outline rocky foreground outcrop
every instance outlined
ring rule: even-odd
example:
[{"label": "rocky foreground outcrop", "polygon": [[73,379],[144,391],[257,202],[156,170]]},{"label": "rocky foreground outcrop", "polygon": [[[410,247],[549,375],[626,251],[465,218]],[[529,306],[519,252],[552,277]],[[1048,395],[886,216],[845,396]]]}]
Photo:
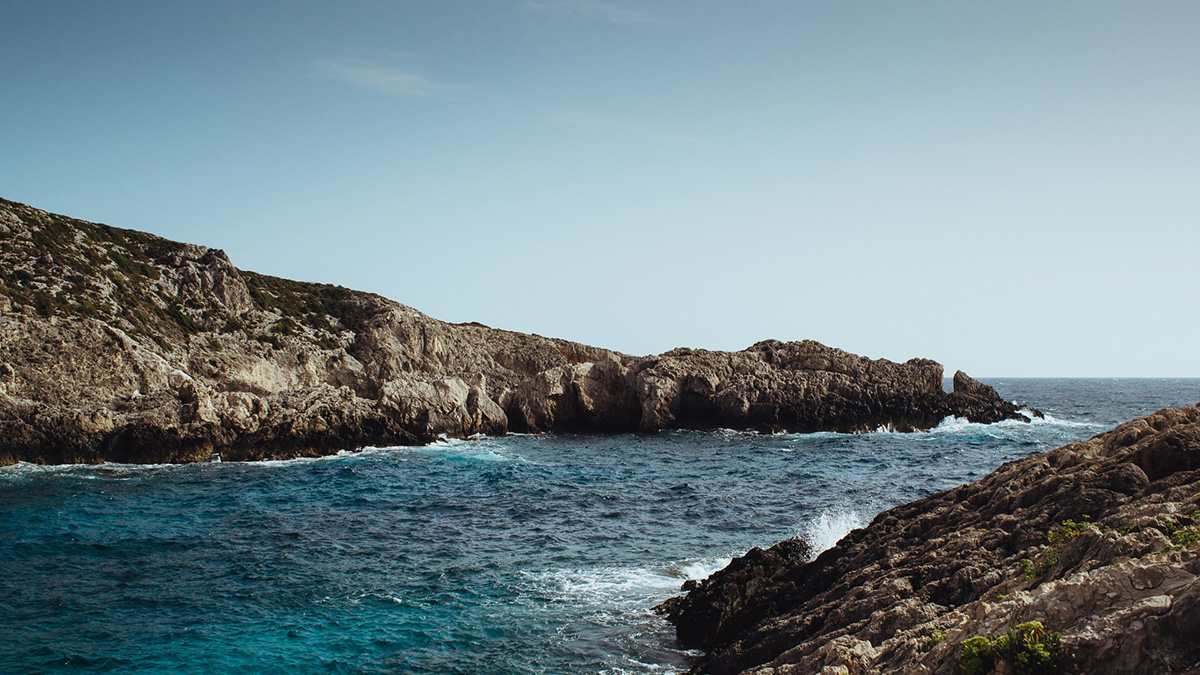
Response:
[{"label": "rocky foreground outcrop", "polygon": [[752,551],[660,608],[676,626],[681,644],[707,651],[693,673],[774,675],[826,673],[1200,673],[1200,405],[1135,419],[1089,440],[1007,464],[981,480],[888,510],[811,561],[808,546],[795,540]]},{"label": "rocky foreground outcrop", "polygon": [[987,386],[956,373],[953,393],[943,393],[941,365],[921,358],[899,363],[860,357],[813,342],[766,341],[734,353],[679,349],[658,356],[636,357],[562,340],[437,320],[380,296],[327,285],[295,282],[236,269],[222,251],[66,217],[0,199],[0,465],[15,462],[171,462],[315,455],[366,445],[419,444],[439,436],[556,430],[622,431],[715,426],[780,431],[926,429],[953,415],[983,422],[1025,418]]}]

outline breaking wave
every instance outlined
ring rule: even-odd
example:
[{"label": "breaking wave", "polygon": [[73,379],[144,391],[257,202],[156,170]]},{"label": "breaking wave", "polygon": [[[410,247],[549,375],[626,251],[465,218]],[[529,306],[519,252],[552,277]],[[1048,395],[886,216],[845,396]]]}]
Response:
[{"label": "breaking wave", "polygon": [[802,536],[811,547],[814,556],[834,547],[841,539],[855,529],[866,526],[863,518],[856,510],[839,508],[833,509],[827,509],[822,510],[817,518],[810,521],[804,526]]}]

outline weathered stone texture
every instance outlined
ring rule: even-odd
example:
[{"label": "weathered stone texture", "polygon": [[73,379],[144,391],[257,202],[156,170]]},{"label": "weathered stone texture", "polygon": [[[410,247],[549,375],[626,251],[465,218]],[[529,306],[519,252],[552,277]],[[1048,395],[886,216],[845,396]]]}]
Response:
[{"label": "weathered stone texture", "polygon": [[812,342],[765,341],[737,353],[679,349],[657,356],[635,357],[571,342],[465,324],[448,324],[376,295],[267,277],[236,269],[222,251],[64,217],[0,199],[0,462],[194,461],[218,454],[225,458],[284,457],[325,453],[365,445],[425,443],[440,435],[502,434],[506,431],[650,431],[667,428],[719,426],[777,431],[925,429],[953,414],[982,422],[1025,418],[987,386],[955,376],[955,393],[942,392],[942,366],[919,358],[901,364],[861,357]]}]

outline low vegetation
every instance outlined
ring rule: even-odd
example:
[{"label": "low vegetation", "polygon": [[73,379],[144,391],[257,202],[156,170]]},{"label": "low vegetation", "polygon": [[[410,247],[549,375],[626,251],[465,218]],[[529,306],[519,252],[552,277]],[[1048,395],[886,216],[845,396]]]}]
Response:
[{"label": "low vegetation", "polygon": [[[1162,519],[1160,523],[1161,528],[1170,539],[1172,544],[1164,549],[1164,551],[1174,551],[1184,549],[1200,543],[1200,525],[1195,524],[1189,525],[1181,525],[1171,519]],[[1191,518],[1194,523],[1200,523],[1200,509],[1192,511]]]},{"label": "low vegetation", "polygon": [[984,675],[993,672],[997,663],[1004,663],[1015,675],[1047,675],[1061,671],[1061,633],[1049,631],[1039,622],[1031,621],[1010,628],[1004,633],[992,639],[981,636],[972,636],[959,643],[959,666],[964,675]]},{"label": "low vegetation", "polygon": [[[217,349],[213,335],[238,333],[278,349],[289,340],[304,340],[328,351],[345,345],[344,332],[360,333],[379,308],[375,296],[337,286],[299,282],[242,271],[232,272],[246,286],[252,305],[249,311],[234,312],[216,302],[207,294],[180,290],[181,273],[171,270],[189,264],[206,270],[225,263],[219,251],[199,249],[141,232],[62,217],[8,201],[2,201],[22,222],[11,236],[0,237],[0,291],[18,311],[25,307],[41,316],[81,317],[102,320],[140,339],[153,341],[165,351],[195,343]],[[189,339],[199,335],[199,343]]]},{"label": "low vegetation", "polygon": [[241,275],[257,307],[282,314],[289,323],[294,319],[313,329],[327,331],[332,328],[331,318],[344,329],[357,333],[362,331],[367,321],[375,315],[375,306],[367,300],[371,295],[350,290],[340,286],[300,282],[243,271]]}]

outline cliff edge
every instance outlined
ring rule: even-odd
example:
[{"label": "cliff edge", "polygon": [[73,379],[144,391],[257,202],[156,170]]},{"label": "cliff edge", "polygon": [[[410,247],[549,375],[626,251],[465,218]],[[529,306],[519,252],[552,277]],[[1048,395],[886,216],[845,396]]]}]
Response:
[{"label": "cliff edge", "polygon": [[1200,673],[1200,406],[1191,406],[1139,418],[1086,441],[1006,464],[981,480],[885,511],[812,561],[807,545],[796,540],[749,553],[659,608],[677,627],[680,644],[708,652],[691,672],[718,674],[907,673],[984,675],[988,673]]},{"label": "cliff edge", "polygon": [[0,463],[168,462],[313,456],[368,445],[421,444],[444,434],[460,437],[516,431],[642,431],[686,427],[754,428],[769,431],[927,430],[951,414],[983,423],[1026,418],[989,387],[957,373],[952,394],[943,393],[941,365],[921,358],[899,363],[865,358],[813,342],[764,341],[738,353],[680,349],[655,356],[637,357],[563,340],[494,329],[478,324],[450,324],[380,296],[335,286],[291,281],[237,269],[222,251],[58,215],[0,199]]}]

